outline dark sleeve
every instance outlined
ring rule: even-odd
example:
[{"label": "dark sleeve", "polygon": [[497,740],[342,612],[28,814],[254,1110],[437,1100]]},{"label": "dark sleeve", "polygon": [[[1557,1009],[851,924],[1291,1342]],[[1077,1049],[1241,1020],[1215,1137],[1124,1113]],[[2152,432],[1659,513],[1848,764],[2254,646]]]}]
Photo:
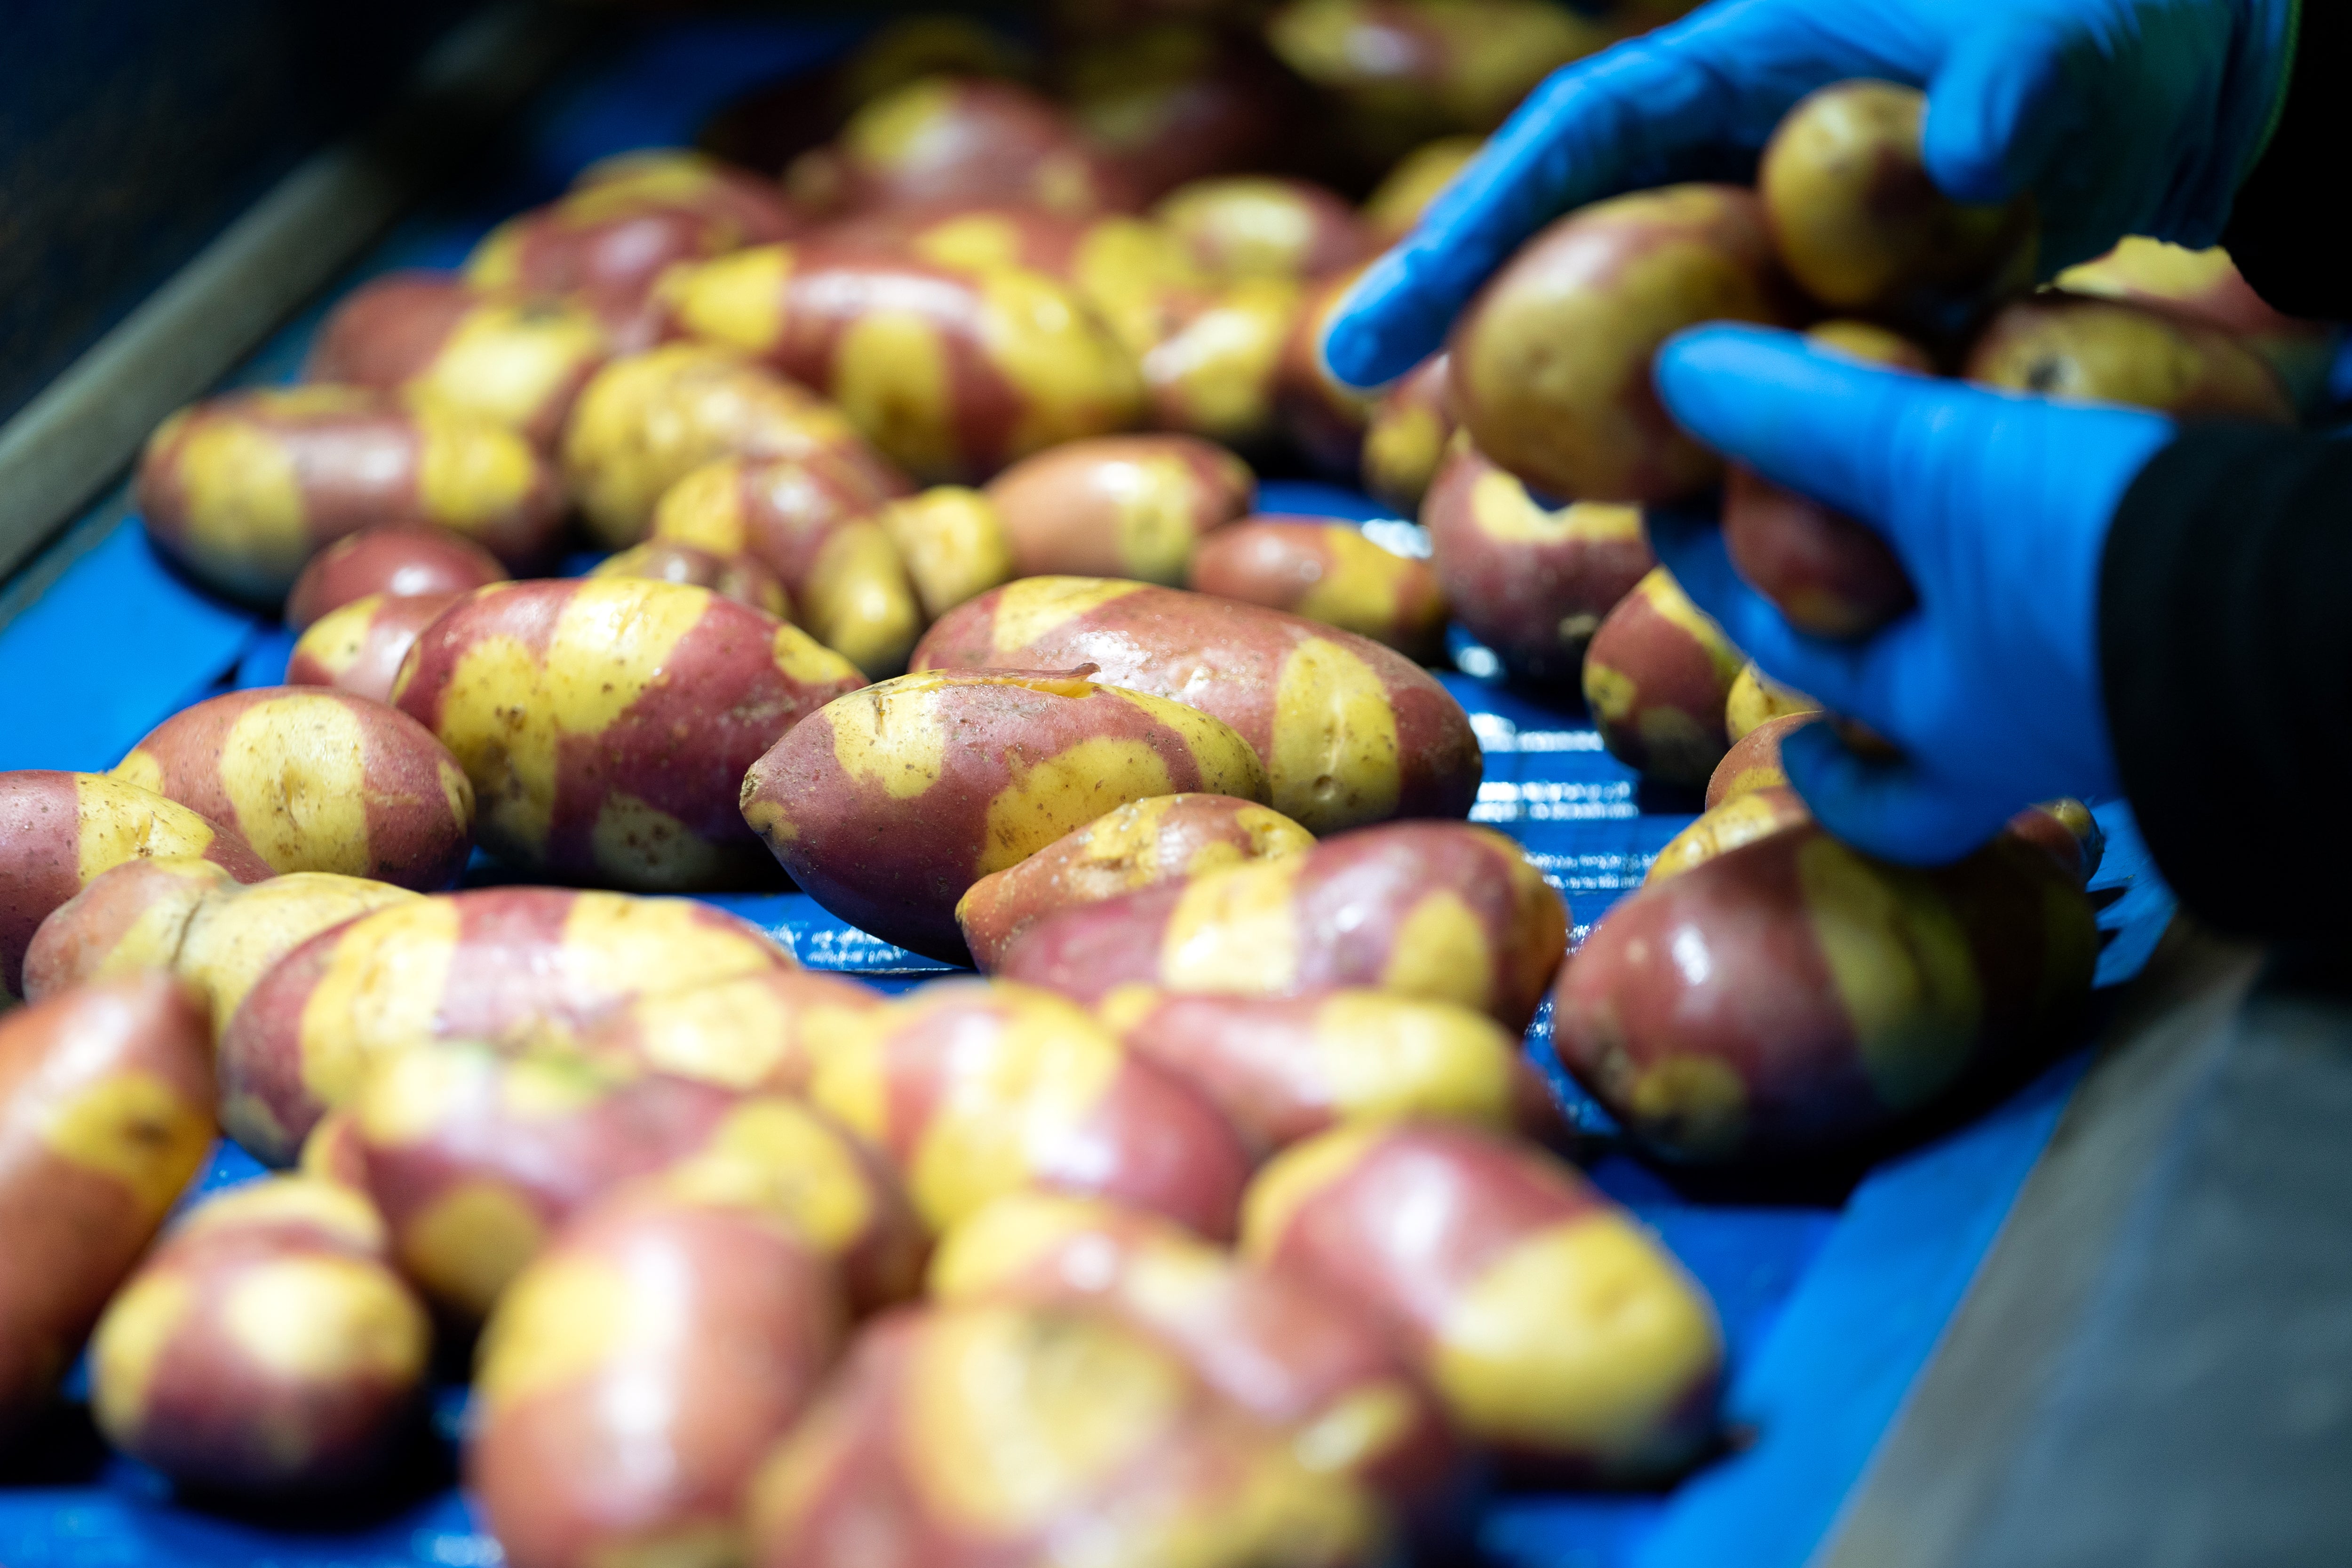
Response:
[{"label": "dark sleeve", "polygon": [[2267,427],[2190,425],[2140,473],[2120,505],[2104,552],[2099,615],[2100,658],[2109,730],[2122,780],[2157,864],[2188,908],[2221,931],[2268,938],[2335,935],[2352,931],[2352,832],[2346,831],[2342,803],[2352,784],[2352,444]]},{"label": "dark sleeve", "polygon": [[2282,116],[2266,150],[2240,188],[2222,241],[2248,281],[2271,307],[2291,315],[2330,321],[2352,319],[2352,269],[2344,267],[2338,236],[2347,159],[2352,157],[2352,5],[2343,0],[2302,0],[2294,59]]}]

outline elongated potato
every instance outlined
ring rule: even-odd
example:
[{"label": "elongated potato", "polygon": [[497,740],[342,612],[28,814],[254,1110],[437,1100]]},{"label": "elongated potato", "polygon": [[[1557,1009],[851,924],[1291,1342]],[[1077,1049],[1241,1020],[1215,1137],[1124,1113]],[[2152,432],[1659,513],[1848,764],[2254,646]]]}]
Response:
[{"label": "elongated potato", "polygon": [[1020,84],[971,76],[938,75],[920,78],[866,102],[850,117],[833,143],[795,159],[785,172],[784,187],[793,201],[811,213],[826,216],[966,202],[1017,202],[1063,213],[1131,210],[1137,200],[1119,168],[1087,144],[1058,107]]},{"label": "elongated potato", "polygon": [[0,1440],[15,1436],[49,1399],[107,1300],[139,1258],[181,1191],[200,1170],[213,1141],[214,1087],[204,1014],[196,999],[172,978],[148,973],[69,989],[0,1017],[0,1234],[7,1237],[9,1266],[0,1273]]},{"label": "elongated potato", "polygon": [[1751,785],[1735,792],[1720,804],[1712,806],[1663,847],[1644,875],[1644,884],[1663,881],[1723,854],[1790,826],[1812,820],[1803,801],[1784,784],[1778,785]]},{"label": "elongated potato", "polygon": [[1430,1393],[1376,1328],[1300,1278],[1240,1265],[1231,1256],[1161,1218],[1104,1201],[1029,1192],[1002,1197],[947,1234],[930,1265],[929,1289],[934,1300],[1100,1304],[1179,1353],[1203,1383],[1249,1414],[1290,1434],[1289,1451],[1310,1469],[1358,1475],[1385,1496],[1412,1501],[1442,1486],[1458,1456]]},{"label": "elongated potato", "polygon": [[226,693],[184,709],[141,740],[110,776],[166,796],[236,830],[275,872],[325,871],[430,891],[453,883],[471,851],[475,788],[439,740],[406,714],[363,698],[310,688],[278,686]]},{"label": "elongated potato", "polygon": [[1366,260],[1373,247],[1349,204],[1336,193],[1307,180],[1259,174],[1234,174],[1198,179],[1172,191],[1152,208],[1151,217],[1175,234],[1204,268],[1223,277],[1318,278]]},{"label": "elongated potato", "polygon": [[650,890],[706,889],[759,880],[767,865],[736,801],[746,770],[798,721],[865,680],[846,660],[793,626],[700,588],[642,578],[536,582],[486,589],[432,623],[412,648],[395,685],[395,704],[445,743],[472,782],[480,808],[476,828],[482,847],[519,868]]},{"label": "elongated potato", "polygon": [[517,1279],[487,1327],[478,1355],[476,1413],[466,1452],[467,1481],[513,1568],[583,1568],[626,1561],[740,1561],[743,1495],[759,1460],[803,1411],[838,1350],[844,1318],[829,1268],[787,1225],[750,1211],[643,1194],[618,1198],[586,1214]]},{"label": "elongated potato", "polygon": [[151,791],[110,776],[42,770],[0,772],[0,986],[10,999],[23,994],[25,954],[38,927],[47,917],[100,875],[127,859],[194,857],[213,862],[238,882],[259,882],[272,874],[269,868],[235,832]]},{"label": "elongated potato", "polygon": [[719,554],[671,541],[647,541],[610,556],[591,571],[589,576],[644,578],[701,587],[779,619],[791,620],[793,605],[780,577],[761,562],[747,554]]},{"label": "elongated potato", "polygon": [[1784,716],[1821,712],[1821,705],[1810,697],[1769,679],[1752,660],[1746,663],[1733,682],[1727,698],[1725,717],[1727,734],[1735,745],[1761,725]]},{"label": "elongated potato", "polygon": [[434,897],[376,911],[310,939],[265,973],[233,1016],[218,1044],[224,1125],[243,1146],[267,1163],[289,1164],[324,1110],[347,1100],[373,1058],[432,1038],[475,1039],[512,1047],[573,1042],[614,1009],[642,994],[690,988],[751,973],[796,967],[790,957],[751,924],[700,902],[533,888],[498,888]]},{"label": "elongated potato", "polygon": [[1167,882],[1184,880],[1244,863],[1302,852],[1316,841],[1306,830],[1265,805],[1223,795],[1181,794],[1139,799],[1090,821],[1013,865],[979,879],[958,901],[955,915],[977,966],[992,970],[1028,925],[1045,915]]},{"label": "elongated potato", "polygon": [[1040,920],[1016,942],[999,967],[1000,976],[1096,1003],[1134,985],[1183,993],[1276,998],[1360,986],[1485,1011],[1510,1029],[1524,1029],[1566,950],[1566,905],[1513,842],[1488,829],[1449,824],[1395,824],[1328,838],[1303,854],[1259,862],[1075,909]]},{"label": "elongated potato", "polygon": [[1314,519],[1260,516],[1223,528],[1203,542],[1193,560],[1190,585],[1197,591],[1292,613],[1370,638],[1419,661],[1430,661],[1441,651],[1447,607],[1443,589],[1430,565],[1381,548],[1353,525]]},{"label": "elongated potato", "polygon": [[1584,694],[1604,743],[1621,762],[1661,781],[1695,787],[1703,785],[1729,747],[1726,716],[1730,689],[1746,660],[1712,621],[1693,605],[1663,566],[1654,569],[1604,620],[1587,648],[1582,677]]},{"label": "elongated potato", "polygon": [[1239,458],[1208,442],[1182,435],[1103,437],[1064,444],[1014,464],[990,482],[985,492],[1000,518],[1017,576],[1067,574],[1122,577],[1180,586],[1203,537],[1245,513],[1255,492],[1255,476]]},{"label": "elongated potato", "polygon": [[1994,387],[2062,399],[2127,404],[2181,417],[2221,417],[2291,425],[2295,417],[2292,403],[2272,367],[2230,335],[2192,318],[2113,300],[2074,298],[2055,291],[2011,303],[1991,319],[1971,346],[1962,372],[1967,379]]},{"label": "elongated potato", "polygon": [[688,989],[643,993],[622,1005],[580,1039],[578,1047],[588,1056],[616,1058],[645,1068],[743,1091],[761,1090],[795,1094],[804,1091],[815,1069],[814,1039],[824,1037],[836,1013],[878,1008],[887,1001],[880,994],[845,976],[792,969],[758,971]]},{"label": "elongated potato", "polygon": [[1082,1010],[1049,994],[976,981],[937,982],[888,1007],[847,1020],[821,1048],[811,1099],[887,1152],[902,1173],[918,1211],[934,1230],[945,1228],[1006,1192],[1035,1188],[1102,1196],[1160,1214],[1215,1240],[1230,1237],[1247,1163],[1232,1131],[1195,1092],[1130,1053]]},{"label": "elongated potato", "polygon": [[1157,586],[1086,578],[1024,579],[959,607],[928,632],[912,659],[915,668],[1066,668],[1095,663],[1097,681],[1190,704],[1232,726],[1265,763],[1274,808],[1318,835],[1398,816],[1463,817],[1474,801],[1484,761],[1462,707],[1425,671],[1378,643],[1298,616]]},{"label": "elongated potato", "polygon": [[562,497],[552,468],[521,436],[490,421],[433,408],[409,409],[387,394],[355,387],[313,386],[227,394],[180,411],[159,426],[142,453],[136,496],[150,539],[205,584],[241,599],[273,605],[282,600],[312,554],[339,538],[380,524],[443,526],[476,542],[509,566],[527,566],[548,553],[562,521]]},{"label": "elongated potato", "polygon": [[1360,478],[1365,489],[1410,516],[1420,507],[1446,456],[1457,427],[1450,405],[1448,358],[1443,352],[1431,356],[1382,395],[1372,408],[1362,445]]},{"label": "elongated potato", "polygon": [[330,613],[373,595],[455,596],[509,576],[497,559],[474,542],[446,529],[389,524],[345,536],[311,557],[287,598],[285,616],[289,627],[300,633]]},{"label": "elongated potato", "polygon": [[976,1302],[892,1316],[865,1331],[823,1398],[761,1469],[749,1510],[755,1568],[872,1568],[879,1520],[898,1562],[943,1568],[1053,1562],[1064,1542],[1081,1542],[1103,1563],[1146,1563],[1181,1546],[1187,1568],[1367,1568],[1380,1558],[1381,1527],[1374,1503],[1349,1478],[1309,1469],[1287,1449],[1286,1436],[1219,1398],[1172,1352],[1101,1307]]},{"label": "elongated potato", "polygon": [[1469,135],[1437,137],[1400,159],[1364,202],[1359,215],[1375,244],[1384,248],[1396,243],[1416,227],[1430,203],[1448,186],[1484,146],[1484,138]]},{"label": "elongated potato", "polygon": [[1815,1154],[1884,1131],[1989,1067],[2026,1055],[2069,1026],[2087,997],[2097,948],[2091,910],[2077,882],[2044,851],[2005,837],[1957,865],[1926,872],[1867,859],[1811,824],[1797,824],[1643,888],[1597,925],[1563,974],[1555,997],[1554,1043],[1560,1058],[1636,1136],[1669,1157],[1695,1161]]},{"label": "elongated potato", "polygon": [[383,1226],[359,1194],[314,1178],[282,1175],[212,1196],[181,1221],[107,1310],[91,1343],[91,1402],[97,1423],[112,1445],[194,1490],[275,1500],[342,1491],[378,1474],[418,1426],[432,1335],[425,1307],[388,1264]]},{"label": "elongated potato", "polygon": [[373,701],[390,704],[399,668],[424,628],[467,596],[461,594],[393,595],[370,595],[324,615],[301,634],[289,656],[286,678],[289,686],[329,686]]}]

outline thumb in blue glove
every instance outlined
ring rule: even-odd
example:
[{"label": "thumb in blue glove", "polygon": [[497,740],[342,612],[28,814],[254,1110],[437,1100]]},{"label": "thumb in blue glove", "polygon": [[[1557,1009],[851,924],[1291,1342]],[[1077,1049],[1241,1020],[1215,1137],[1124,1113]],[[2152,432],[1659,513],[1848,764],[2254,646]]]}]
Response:
[{"label": "thumb in blue glove", "polygon": [[1916,608],[1864,641],[1831,641],[1800,632],[1736,574],[1713,521],[1669,510],[1650,516],[1653,547],[1684,588],[1768,674],[1867,724],[1900,749],[1899,760],[1864,758],[1845,747],[1828,725],[1804,726],[1783,743],[1790,781],[1829,830],[1874,855],[1920,865],[1951,860],[1985,841],[2017,810],[2042,798],[2113,794],[2118,782],[2104,710],[2097,648],[2098,587],[2104,544],[2116,508],[2132,479],[2175,432],[2169,419],[2133,409],[2055,404],[1865,366],[1780,331],[1726,326],[1696,329],[1668,342],[1655,364],[1658,393],[1678,423],[1708,446],[1879,530],[1903,563],[1919,596]]}]

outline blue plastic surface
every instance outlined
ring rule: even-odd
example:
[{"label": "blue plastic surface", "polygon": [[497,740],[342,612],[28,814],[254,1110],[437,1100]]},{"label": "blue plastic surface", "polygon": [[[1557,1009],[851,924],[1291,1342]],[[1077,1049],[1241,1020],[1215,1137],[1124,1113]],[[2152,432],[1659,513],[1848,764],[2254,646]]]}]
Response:
[{"label": "blue plastic surface", "polygon": [[[1621,1154],[1600,1159],[1594,1178],[1654,1227],[1715,1299],[1731,1347],[1726,1423],[1736,1450],[1664,1493],[1498,1497],[1481,1514],[1482,1552],[1515,1568],[1799,1568],[1818,1547],[1948,1320],[2083,1068],[2080,1052],[1969,1124],[1879,1165],[1852,1186],[1754,1202],[1687,1195],[1659,1173]],[[281,678],[290,640],[280,628],[207,598],[157,563],[132,521],[87,552],[28,613],[0,632],[0,689],[17,694],[0,765],[104,768],[154,723],[213,687],[268,685]],[[66,1484],[33,1484],[0,1470],[0,1564],[7,1568],[143,1568],[163,1564],[269,1564],[276,1568],[487,1568],[500,1558],[457,1494],[446,1490],[348,1531],[271,1527],[179,1507],[161,1477],[120,1458],[99,1458]],[[426,214],[403,226],[356,274],[456,260],[499,213],[544,195],[591,158],[648,142],[680,139],[729,91],[829,48],[838,37],[777,23],[675,24],[648,32],[646,47],[602,61],[549,96],[478,207]],[[1570,900],[1579,936],[1642,876],[1658,847],[1689,820],[1696,801],[1653,791],[1605,752],[1579,710],[1473,674],[1445,674],[1485,745],[1486,773],[1473,816],[1517,837]],[[798,892],[713,899],[772,930],[811,966],[856,971],[898,991],[940,968],[842,925]],[[2103,911],[2102,984],[2119,983],[2144,963],[2172,908],[2122,806],[2101,807],[2110,843],[2097,889],[2121,890]],[[1361,496],[1327,485],[1268,480],[1263,508],[1345,517],[1408,549],[1413,533]],[[1605,1140],[1611,1121],[1550,1060],[1548,1010],[1530,1031],[1530,1047],[1580,1127]],[[285,380],[299,363],[316,313],[282,332],[236,380]],[[257,1167],[226,1147],[205,1179],[205,1188],[250,1178]],[[1456,641],[1462,669],[1491,672],[1486,650]],[[454,1433],[461,1394],[452,1390],[440,1425]]]}]

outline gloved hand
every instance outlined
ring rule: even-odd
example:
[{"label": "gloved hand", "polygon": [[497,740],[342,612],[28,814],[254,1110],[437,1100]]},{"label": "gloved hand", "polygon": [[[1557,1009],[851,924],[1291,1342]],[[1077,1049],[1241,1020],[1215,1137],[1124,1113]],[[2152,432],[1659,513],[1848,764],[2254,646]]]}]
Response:
[{"label": "gloved hand", "polygon": [[2288,77],[2296,0],[1720,0],[1675,24],[1563,68],[1535,91],[1404,242],[1371,266],[1326,336],[1327,360],[1341,379],[1370,387],[1402,374],[1435,349],[1469,295],[1527,237],[1559,213],[1606,195],[1676,180],[1721,175],[1752,161],[1787,110],[1813,89],[1854,77],[1889,79],[1927,90],[1924,161],[1936,184],[1959,201],[1999,202],[2030,188],[2040,199],[2044,276],[2103,252],[2129,232],[2204,247],[2218,240],[2236,190],[2266,141]]},{"label": "gloved hand", "polygon": [[1904,564],[1919,594],[1916,607],[1866,640],[1832,642],[1799,632],[1734,572],[1713,519],[1660,508],[1649,516],[1653,547],[1684,588],[1769,675],[1874,728],[1903,752],[1901,760],[1866,760],[1845,748],[1829,725],[1805,726],[1784,741],[1782,758],[1791,784],[1832,833],[1885,858],[1926,865],[1953,859],[1989,838],[2014,811],[2044,798],[2115,793],[2119,784],[2105,717],[2098,656],[2098,593],[2103,549],[2116,509],[2133,479],[2175,433],[2171,420],[2141,410],[2053,403],[1874,368],[1814,349],[1794,333],[1717,325],[1683,332],[1660,351],[1655,383],[1668,411],[1700,441],[1880,530]]}]

